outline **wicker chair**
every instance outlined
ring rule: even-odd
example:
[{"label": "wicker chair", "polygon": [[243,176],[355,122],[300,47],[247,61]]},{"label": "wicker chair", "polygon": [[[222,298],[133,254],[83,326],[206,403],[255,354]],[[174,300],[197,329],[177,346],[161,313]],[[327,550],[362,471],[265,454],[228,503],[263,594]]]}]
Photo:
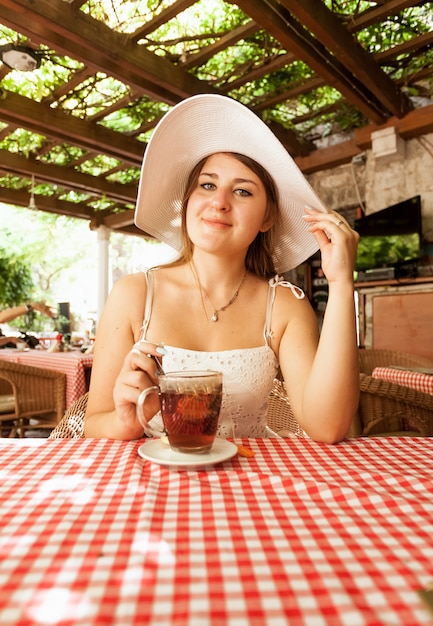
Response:
[{"label": "wicker chair", "polygon": [[[362,435],[388,433],[408,434],[412,431],[421,434],[431,434],[428,425],[432,420],[433,397],[408,388],[360,374],[361,392],[360,411],[353,421],[347,437],[356,437]],[[282,436],[306,437],[305,433],[294,417],[283,381],[276,378],[269,399],[267,422],[269,429]],[[88,396],[87,392],[71,406],[57,426],[50,434],[49,438],[80,438],[84,436],[84,419]],[[389,357],[379,354],[376,361],[369,355],[364,354],[363,366],[373,370],[377,363],[390,364]],[[393,359],[392,364],[429,366],[429,362],[420,362],[410,355],[398,363]],[[413,414],[424,426],[414,430]],[[427,412],[427,419],[418,418],[422,409]],[[392,405],[391,416],[388,409],[389,404],[397,403],[397,406]],[[415,414],[412,406],[416,407]]]},{"label": "wicker chair", "polygon": [[28,429],[37,427],[39,429],[53,429],[64,415],[65,401],[66,376],[64,373],[32,366],[6,361],[0,361],[0,412],[0,435],[3,435],[3,427],[8,427],[9,437],[15,437],[17,433],[22,438]]},{"label": "wicker chair", "polygon": [[269,397],[267,419],[267,426],[275,433],[281,436],[286,437],[292,436],[303,437],[307,436],[294,417],[284,383],[281,379],[276,378]]},{"label": "wicker chair", "polygon": [[360,372],[366,374],[371,375],[373,371],[376,367],[388,367],[391,365],[395,365],[408,368],[415,367],[433,367],[432,360],[420,356],[403,352],[381,349],[359,349],[359,360]]},{"label": "wicker chair", "polygon": [[[270,429],[277,433],[281,432],[285,436],[306,436],[293,415],[284,385],[280,380],[275,379],[274,386],[269,398],[268,419],[268,425]],[[84,421],[87,404],[88,393],[86,393],[70,406],[62,419],[53,431],[49,434],[49,439],[60,438],[68,438],[75,439],[84,437]]]},{"label": "wicker chair", "polygon": [[49,439],[66,438],[75,439],[84,438],[84,421],[88,398],[88,394],[87,392],[71,405],[59,423],[49,435]]},{"label": "wicker chair", "polygon": [[433,395],[423,393],[411,388],[372,377],[371,375],[375,367],[386,367],[392,365],[409,368],[414,367],[433,367],[433,363],[424,357],[396,351],[372,349],[360,349],[359,353],[361,394],[359,410],[363,436],[378,435],[391,435],[433,436]]}]

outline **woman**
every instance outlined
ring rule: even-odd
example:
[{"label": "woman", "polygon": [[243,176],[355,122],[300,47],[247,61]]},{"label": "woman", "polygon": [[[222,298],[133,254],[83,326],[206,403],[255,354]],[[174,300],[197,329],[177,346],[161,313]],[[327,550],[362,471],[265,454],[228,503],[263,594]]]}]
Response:
[{"label": "woman", "polygon": [[[178,261],[143,274],[129,275],[116,283],[108,300],[97,331],[91,384],[85,425],[85,436],[130,439],[143,437],[143,429],[136,417],[136,402],[142,390],[157,383],[156,366],[151,356],[162,356],[163,369],[216,369],[224,372],[224,396],[220,419],[222,435],[240,437],[266,436],[266,401],[279,365],[284,377],[294,414],[307,434],[318,441],[335,442],[344,438],[358,405],[359,383],[353,288],[353,272],[358,236],[337,213],[327,212],[283,146],[260,119],[240,103],[222,96],[200,95],[183,101],[164,116],[154,132],[144,157],[136,213],[136,224],[146,232],[180,250]],[[322,268],[329,284],[329,298],[320,337],[315,313],[299,289],[274,277],[308,259],[320,246],[322,258]],[[146,406],[149,421],[159,408],[156,403]]]},{"label": "woman", "polygon": [[[48,305],[44,302],[33,302],[7,308],[0,312],[0,324],[9,322],[19,317],[32,311],[37,311],[48,316],[48,317],[53,318],[54,314]],[[14,347],[18,343],[23,341],[23,337],[4,336],[0,328],[0,348]]]}]

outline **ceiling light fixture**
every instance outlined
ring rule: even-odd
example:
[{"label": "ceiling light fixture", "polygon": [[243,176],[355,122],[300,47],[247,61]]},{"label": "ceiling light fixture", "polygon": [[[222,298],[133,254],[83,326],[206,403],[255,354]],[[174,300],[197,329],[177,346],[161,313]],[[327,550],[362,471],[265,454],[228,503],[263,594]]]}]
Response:
[{"label": "ceiling light fixture", "polygon": [[35,202],[34,195],[35,179],[33,173],[32,175],[32,180],[30,197],[28,207],[28,209],[35,210],[37,210],[37,206]]},{"label": "ceiling light fixture", "polygon": [[40,67],[41,59],[37,52],[30,47],[8,44],[9,45],[0,46],[0,60],[9,68],[21,71],[33,71]]}]

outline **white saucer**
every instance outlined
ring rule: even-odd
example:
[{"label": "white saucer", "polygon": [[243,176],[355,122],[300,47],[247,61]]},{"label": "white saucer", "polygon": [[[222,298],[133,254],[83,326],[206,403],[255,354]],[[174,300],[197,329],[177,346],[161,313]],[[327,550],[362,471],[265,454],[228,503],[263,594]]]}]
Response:
[{"label": "white saucer", "polygon": [[168,445],[163,443],[158,439],[153,439],[141,445],[138,450],[138,454],[144,459],[163,465],[171,467],[188,468],[202,468],[220,463],[233,457],[237,452],[237,446],[233,443],[223,439],[216,438],[210,451],[206,453],[183,453],[172,450]]}]

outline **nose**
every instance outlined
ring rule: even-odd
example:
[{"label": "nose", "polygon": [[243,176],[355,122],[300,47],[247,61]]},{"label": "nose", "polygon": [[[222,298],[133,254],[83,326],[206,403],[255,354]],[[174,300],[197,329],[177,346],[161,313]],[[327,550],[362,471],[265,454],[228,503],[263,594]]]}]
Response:
[{"label": "nose", "polygon": [[211,203],[211,207],[217,210],[222,211],[227,211],[231,208],[229,192],[225,189],[220,187],[215,190],[215,191],[212,197]]}]

